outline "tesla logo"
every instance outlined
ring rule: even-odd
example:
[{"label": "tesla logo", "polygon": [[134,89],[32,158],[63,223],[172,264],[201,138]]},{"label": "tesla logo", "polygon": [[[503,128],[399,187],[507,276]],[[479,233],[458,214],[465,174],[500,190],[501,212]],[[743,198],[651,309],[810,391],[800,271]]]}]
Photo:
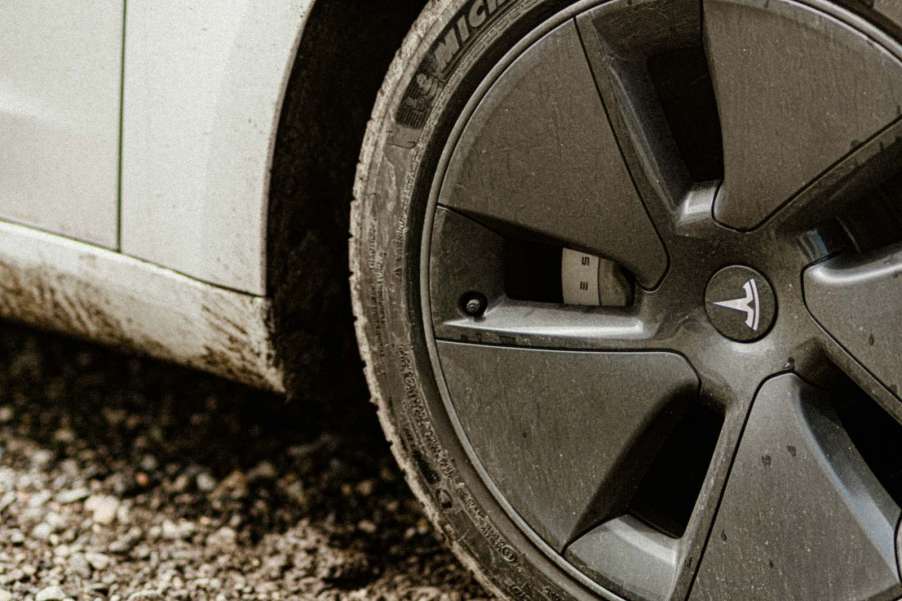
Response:
[{"label": "tesla logo", "polygon": [[715,305],[744,313],[746,317],[745,324],[753,331],[757,332],[759,327],[760,311],[758,288],[755,279],[751,278],[742,286],[745,292],[745,296],[740,298],[718,302],[714,302]]}]

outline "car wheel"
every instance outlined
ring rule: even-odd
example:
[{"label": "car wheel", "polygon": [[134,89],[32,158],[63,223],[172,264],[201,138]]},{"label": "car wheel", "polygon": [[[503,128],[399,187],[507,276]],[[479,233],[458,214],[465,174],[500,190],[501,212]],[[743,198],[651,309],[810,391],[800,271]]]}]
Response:
[{"label": "car wheel", "polygon": [[376,105],[359,166],[352,220],[351,268],[358,337],[381,422],[412,487],[451,546],[494,592],[512,599],[755,600],[893,599],[902,596],[897,536],[902,500],[902,373],[897,358],[902,350],[902,59],[898,11],[889,4],[795,0],[624,0],[569,2],[549,0],[455,0],[429,3],[396,58]]}]

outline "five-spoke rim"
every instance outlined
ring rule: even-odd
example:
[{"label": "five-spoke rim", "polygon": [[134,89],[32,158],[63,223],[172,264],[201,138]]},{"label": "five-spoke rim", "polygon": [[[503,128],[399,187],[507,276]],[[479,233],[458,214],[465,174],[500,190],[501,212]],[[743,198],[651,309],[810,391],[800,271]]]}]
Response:
[{"label": "five-spoke rim", "polygon": [[[902,76],[898,46],[857,18],[817,2],[732,0],[581,3],[537,29],[494,68],[465,110],[445,151],[427,214],[421,269],[424,322],[443,400],[476,469],[515,522],[560,565],[597,593],[647,599],[717,599],[750,582],[783,589],[766,593],[789,599],[796,585],[815,595],[820,585],[866,600],[901,593],[895,538],[900,511],[841,426],[824,388],[841,372],[898,420],[902,417],[893,358],[902,346],[902,333],[886,329],[902,295],[902,238],[883,233],[886,203],[872,198],[900,190]],[[630,302],[625,306],[574,306],[550,299],[557,291],[510,296],[511,264],[540,265],[548,248],[568,248],[612,262],[630,276]],[[688,419],[713,432],[689,512],[657,522],[636,504],[650,473],[661,471],[662,442],[680,436]],[[757,270],[776,293],[773,324],[761,338],[729,339],[712,324],[704,293],[717,272],[737,266]],[[720,161],[685,157],[692,144],[707,143],[675,124],[661,72],[702,55],[716,106]],[[846,542],[828,563],[842,583],[814,581],[823,575],[787,548],[794,543],[774,530],[798,523],[813,543]],[[768,502],[805,513],[808,520],[762,519]],[[832,536],[815,536],[803,527],[830,519]],[[761,541],[769,536],[785,547],[769,556]],[[751,550],[765,563],[736,567]],[[838,69],[828,81],[821,63]],[[854,574],[841,572],[848,565],[865,566]],[[467,311],[474,294],[485,303]],[[538,270],[526,278],[549,282]],[[838,100],[823,90],[852,95]],[[753,43],[767,38],[774,48]]]}]

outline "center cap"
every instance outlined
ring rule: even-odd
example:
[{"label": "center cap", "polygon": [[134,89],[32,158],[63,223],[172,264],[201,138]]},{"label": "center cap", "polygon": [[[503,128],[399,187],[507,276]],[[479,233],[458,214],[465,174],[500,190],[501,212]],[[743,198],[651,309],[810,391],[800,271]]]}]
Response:
[{"label": "center cap", "polygon": [[749,342],[757,340],[764,336],[772,326],[776,311],[776,299],[772,287],[763,275],[748,267],[736,265],[723,268],[712,277],[707,286],[705,294],[705,308],[709,319],[716,329],[727,338],[742,342]]}]

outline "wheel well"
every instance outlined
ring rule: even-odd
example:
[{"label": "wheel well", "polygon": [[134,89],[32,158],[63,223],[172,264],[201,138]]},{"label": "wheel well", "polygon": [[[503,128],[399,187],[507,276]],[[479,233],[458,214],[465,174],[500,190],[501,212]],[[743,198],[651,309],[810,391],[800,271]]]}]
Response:
[{"label": "wheel well", "polygon": [[278,363],[283,367],[288,396],[328,401],[362,393],[366,387],[355,340],[348,279],[349,210],[357,162],[370,113],[390,62],[426,0],[321,0],[315,3],[301,41],[284,101],[272,165],[268,222],[267,265],[268,294],[272,299],[271,326]]}]

